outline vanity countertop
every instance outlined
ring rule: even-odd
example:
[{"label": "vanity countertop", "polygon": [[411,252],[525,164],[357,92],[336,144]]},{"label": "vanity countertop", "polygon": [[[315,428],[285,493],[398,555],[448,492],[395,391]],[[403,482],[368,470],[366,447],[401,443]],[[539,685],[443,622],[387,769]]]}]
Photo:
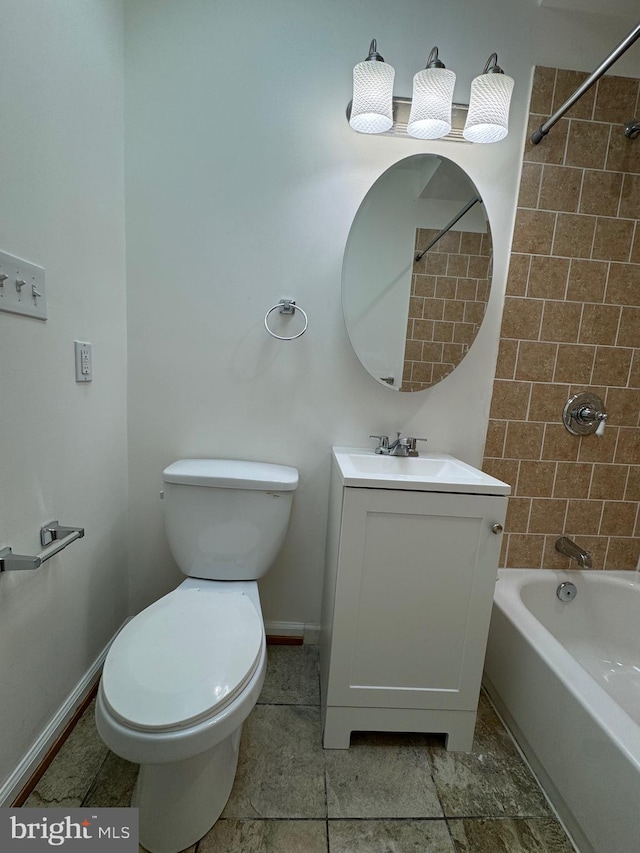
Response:
[{"label": "vanity countertop", "polygon": [[357,487],[493,495],[509,495],[511,490],[509,485],[448,454],[435,452],[422,452],[416,457],[407,457],[377,454],[371,449],[361,448],[333,447],[332,452],[344,486]]}]

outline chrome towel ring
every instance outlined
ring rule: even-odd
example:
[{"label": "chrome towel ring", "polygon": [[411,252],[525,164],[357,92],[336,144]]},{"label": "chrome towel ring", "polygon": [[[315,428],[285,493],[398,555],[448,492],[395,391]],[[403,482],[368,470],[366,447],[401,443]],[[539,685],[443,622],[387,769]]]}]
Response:
[{"label": "chrome towel ring", "polygon": [[[307,329],[308,325],[308,318],[306,312],[292,300],[282,299],[278,303],[269,309],[265,315],[264,322],[265,327],[268,333],[276,339],[286,341],[293,340],[302,336]],[[293,315],[296,311],[300,311],[304,318],[304,326],[301,331],[294,335],[290,336],[282,336],[277,334],[270,329],[268,323],[269,316],[275,309],[279,309],[279,313]]]}]

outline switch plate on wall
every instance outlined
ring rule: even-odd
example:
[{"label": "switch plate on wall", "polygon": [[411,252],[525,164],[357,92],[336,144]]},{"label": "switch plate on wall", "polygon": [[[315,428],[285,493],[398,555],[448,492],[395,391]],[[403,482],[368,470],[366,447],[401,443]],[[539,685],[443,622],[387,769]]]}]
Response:
[{"label": "switch plate on wall", "polygon": [[90,343],[86,342],[74,341],[75,351],[75,364],[76,382],[92,382],[92,348]]},{"label": "switch plate on wall", "polygon": [[45,285],[45,270],[41,267],[16,257],[0,251],[0,311],[28,316],[43,320],[47,320],[47,311]]}]

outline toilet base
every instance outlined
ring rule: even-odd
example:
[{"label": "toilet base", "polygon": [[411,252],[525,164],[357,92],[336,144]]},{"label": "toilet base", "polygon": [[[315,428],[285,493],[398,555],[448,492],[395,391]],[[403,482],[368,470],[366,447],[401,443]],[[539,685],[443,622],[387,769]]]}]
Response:
[{"label": "toilet base", "polygon": [[217,821],[230,795],[236,773],[242,724],[234,732],[210,750],[184,761],[167,764],[141,765],[131,805],[139,809],[139,843],[151,853],[178,853],[201,839]]}]

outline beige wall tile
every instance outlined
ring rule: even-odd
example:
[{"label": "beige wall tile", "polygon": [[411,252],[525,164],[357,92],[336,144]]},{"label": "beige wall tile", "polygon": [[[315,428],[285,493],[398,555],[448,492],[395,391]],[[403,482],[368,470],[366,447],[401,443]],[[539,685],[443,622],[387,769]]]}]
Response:
[{"label": "beige wall tile", "polygon": [[606,435],[608,427],[614,425],[630,427],[638,427],[639,423],[640,409],[640,390],[633,388],[611,388],[607,391],[605,408],[608,415],[608,419],[604,434]]},{"label": "beige wall tile", "polygon": [[[570,70],[558,69],[553,101],[553,108],[554,112],[562,106],[583,82],[588,77],[587,73]],[[595,99],[595,87],[591,87],[567,112],[568,118],[592,119]]]},{"label": "beige wall tile", "polygon": [[485,459],[483,462],[482,470],[505,483],[512,485],[516,483],[518,476],[519,460],[497,459]]},{"label": "beige wall tile", "polygon": [[564,500],[554,499],[536,498],[532,502],[529,520],[528,533],[556,533],[560,534],[563,532],[568,501]]},{"label": "beige wall tile", "polygon": [[505,530],[509,533],[524,533],[528,532],[529,515],[531,506],[531,498],[520,498],[511,496],[508,501],[508,507],[505,525]]},{"label": "beige wall tile", "polygon": [[[554,92],[558,70],[554,68],[543,66],[536,66],[534,73],[530,106],[530,112],[539,114],[544,118],[548,117],[554,111],[553,102]],[[565,73],[560,70],[560,74]]]},{"label": "beige wall tile", "polygon": [[624,495],[624,499],[628,501],[640,501],[640,466],[630,466]]},{"label": "beige wall tile", "polygon": [[592,376],[592,382],[599,385],[616,386],[623,386],[627,385],[633,350],[617,347],[597,347]]},{"label": "beige wall tile", "polygon": [[435,297],[441,299],[456,299],[457,278],[446,275],[448,276],[438,276],[436,280]]},{"label": "beige wall tile", "polygon": [[640,265],[633,264],[611,263],[606,290],[606,302],[619,305],[640,306]]},{"label": "beige wall tile", "polygon": [[596,464],[594,468],[589,497],[595,500],[622,500],[624,495],[628,470],[627,465],[600,464]]},{"label": "beige wall tile", "polygon": [[[629,173],[634,174],[640,174],[640,157],[638,157],[637,148],[632,140],[627,139],[618,126],[612,131],[608,148],[606,162],[606,169],[609,170]],[[628,119],[620,119],[621,123]]]},{"label": "beige wall tile", "polygon": [[634,235],[635,221],[631,220],[598,217],[593,244],[592,258],[596,259],[627,262],[630,258],[631,249]]},{"label": "beige wall tile", "polygon": [[609,546],[606,559],[605,568],[609,570],[632,570],[636,569],[640,555],[640,539],[611,538],[609,542]]},{"label": "beige wall tile", "polygon": [[[565,299],[570,261],[565,258],[557,258],[548,256],[532,255],[528,283],[527,296],[535,298],[554,299]],[[581,296],[579,300],[583,300],[585,296]]]},{"label": "beige wall tile", "polygon": [[595,462],[602,463],[613,462],[619,429],[617,426],[606,425],[604,435],[600,436],[593,434],[580,437],[579,442],[580,447],[578,456],[579,462]]},{"label": "beige wall tile", "polygon": [[636,428],[631,428],[621,427],[619,433],[614,462],[621,464],[636,465],[640,464],[640,431]]},{"label": "beige wall tile", "polygon": [[540,340],[563,342],[577,342],[582,310],[582,304],[573,302],[548,301],[545,302],[540,334]]},{"label": "beige wall tile", "polygon": [[529,411],[529,419],[533,421],[556,422],[561,415],[565,404],[571,395],[567,384],[533,383],[532,388]]},{"label": "beige wall tile", "polygon": [[617,337],[621,311],[620,307],[613,305],[585,304],[583,310],[579,338],[580,343],[611,346],[615,345]]},{"label": "beige wall tile", "polygon": [[556,214],[551,212],[523,209],[518,209],[512,246],[512,251],[534,254],[550,254],[555,224]]},{"label": "beige wall tile", "polygon": [[544,429],[543,424],[535,424],[513,421],[508,423],[504,452],[505,458],[518,459],[540,459]]},{"label": "beige wall tile", "polygon": [[618,346],[625,347],[640,347],[640,307],[623,307],[616,342]]},{"label": "beige wall tile", "polygon": [[619,215],[624,218],[633,219],[637,219],[639,214],[640,184],[640,175],[632,175],[626,174],[624,178],[621,194],[620,201]]},{"label": "beige wall tile", "polygon": [[553,343],[546,343],[526,341],[521,341],[518,350],[518,356],[515,375],[516,379],[545,382],[552,381],[556,362],[557,345]]},{"label": "beige wall tile", "polygon": [[553,492],[553,496],[557,498],[588,498],[589,490],[593,469],[593,465],[589,463],[580,463],[558,462],[554,488]]},{"label": "beige wall tile", "polygon": [[549,210],[575,212],[578,208],[583,173],[582,169],[548,164],[544,165],[537,207],[542,210]]},{"label": "beige wall tile", "polygon": [[571,120],[564,163],[571,166],[593,169],[601,169],[605,168],[609,137],[609,126],[596,124],[585,121]]},{"label": "beige wall tile", "polygon": [[545,537],[541,535],[537,535],[519,534],[515,533],[509,535],[509,541],[506,562],[507,567],[514,568],[540,568],[542,563],[542,558],[544,547]]},{"label": "beige wall tile", "polygon": [[556,463],[548,461],[533,461],[523,460],[520,464],[519,474],[516,491],[517,495],[536,497],[552,497],[556,468]]},{"label": "beige wall tile", "polygon": [[580,213],[614,217],[618,214],[622,185],[622,174],[615,172],[609,172],[601,170],[585,170],[580,201]]},{"label": "beige wall tile", "polygon": [[550,423],[546,425],[542,454],[542,458],[546,460],[565,461],[576,461],[578,456],[578,450],[579,446],[577,437],[569,433],[562,424]]},{"label": "beige wall tile", "polygon": [[600,527],[599,534],[606,536],[620,536],[618,537],[631,536],[634,534],[638,505],[636,502],[612,501],[605,501]]},{"label": "beige wall tile", "polygon": [[546,137],[543,143],[535,145],[529,140],[532,134],[549,116],[530,115],[529,120],[524,152],[524,162],[531,162],[562,164],[563,162],[569,126],[569,119],[560,119],[553,128],[553,132]]},{"label": "beige wall tile", "polygon": [[554,382],[590,384],[591,380],[591,375],[596,348],[591,346],[580,345],[560,344],[558,348],[558,354],[554,378]]},{"label": "beige wall tile", "polygon": [[569,500],[564,532],[570,537],[593,534],[594,532],[599,530],[603,507],[603,501],[595,500],[575,500]]},{"label": "beige wall tile", "polygon": [[531,384],[526,382],[495,380],[490,413],[491,418],[515,420],[525,420],[527,417]]},{"label": "beige wall tile", "polygon": [[553,244],[553,255],[571,258],[587,258],[591,257],[594,235],[597,219],[595,217],[578,214],[561,213],[557,215],[557,222]]},{"label": "beige wall tile", "polygon": [[496,379],[514,379],[516,363],[518,352],[518,340],[501,339],[499,346],[496,367]]},{"label": "beige wall tile", "polygon": [[593,117],[595,121],[620,123],[625,122],[634,115],[638,93],[638,83],[636,79],[617,76],[603,76],[598,80],[595,107]]},{"label": "beige wall tile", "polygon": [[[555,550],[555,541],[562,529],[592,551],[595,568],[635,567],[640,551],[640,283],[640,227],[637,223],[640,188],[640,164],[636,146],[609,124],[627,120],[615,114],[635,100],[634,106],[640,111],[640,82],[632,78],[604,78],[597,104],[595,87],[572,110],[573,119],[563,119],[540,147],[526,143],[516,225],[486,449],[485,470],[515,486],[508,513],[508,532],[503,539],[501,563],[511,567],[574,567]],[[561,422],[561,412],[570,395],[589,388],[604,397],[609,418],[603,437],[570,435]],[[583,73],[537,68],[532,102],[541,111],[528,119],[533,131],[584,77]],[[589,122],[594,108],[600,118]],[[549,103],[555,89],[556,105]]]},{"label": "beige wall tile", "polygon": [[424,298],[432,298],[435,294],[435,285],[437,280],[437,276],[427,275],[413,275],[413,291],[414,295]]},{"label": "beige wall tile", "polygon": [[506,297],[504,306],[501,335],[506,338],[515,338],[521,340],[538,340],[540,333],[540,327],[544,305],[543,301],[516,297]]},{"label": "beige wall tile", "polygon": [[534,208],[538,207],[538,197],[542,175],[542,164],[534,163],[524,163],[522,169],[519,192],[518,206],[525,208]]},{"label": "beige wall tile", "polygon": [[604,300],[609,266],[607,262],[576,259],[571,259],[567,289],[567,298],[575,301],[600,302]]}]

